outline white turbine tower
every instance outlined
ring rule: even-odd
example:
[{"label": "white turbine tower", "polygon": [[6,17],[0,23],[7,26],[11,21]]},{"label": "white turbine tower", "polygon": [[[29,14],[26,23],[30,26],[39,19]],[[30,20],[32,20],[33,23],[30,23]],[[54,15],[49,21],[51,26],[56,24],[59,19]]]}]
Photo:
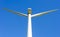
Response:
[{"label": "white turbine tower", "polygon": [[28,8],[28,14],[29,15],[18,12],[11,10],[5,8],[3,9],[13,13],[18,15],[21,16],[27,16],[28,18],[28,28],[27,33],[27,37],[32,37],[32,29],[31,18],[34,17],[43,15],[48,13],[53,12],[57,10],[59,9],[57,9],[51,10],[39,13],[32,15],[31,16],[32,10],[31,8]]}]

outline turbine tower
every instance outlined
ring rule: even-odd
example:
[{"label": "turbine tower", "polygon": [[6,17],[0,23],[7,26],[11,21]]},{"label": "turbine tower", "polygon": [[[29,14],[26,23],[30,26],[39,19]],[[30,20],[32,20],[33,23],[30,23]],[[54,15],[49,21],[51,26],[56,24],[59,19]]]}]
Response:
[{"label": "turbine tower", "polygon": [[28,17],[28,26],[27,33],[27,37],[32,37],[32,29],[31,18],[38,16],[40,16],[48,13],[53,12],[57,10],[59,9],[57,9],[51,10],[39,13],[31,15],[32,13],[32,9],[30,8],[28,8],[28,14],[25,14],[18,12],[11,10],[10,10],[6,8],[3,9],[6,10],[9,12],[11,12],[20,16],[24,16]]}]

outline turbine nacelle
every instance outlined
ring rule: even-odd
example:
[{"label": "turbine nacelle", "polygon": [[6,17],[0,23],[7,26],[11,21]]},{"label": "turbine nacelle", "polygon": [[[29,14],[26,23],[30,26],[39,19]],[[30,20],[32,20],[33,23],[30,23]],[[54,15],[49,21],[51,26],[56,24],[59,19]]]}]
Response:
[{"label": "turbine nacelle", "polygon": [[28,14],[31,14],[32,13],[32,9],[30,8],[28,8]]}]

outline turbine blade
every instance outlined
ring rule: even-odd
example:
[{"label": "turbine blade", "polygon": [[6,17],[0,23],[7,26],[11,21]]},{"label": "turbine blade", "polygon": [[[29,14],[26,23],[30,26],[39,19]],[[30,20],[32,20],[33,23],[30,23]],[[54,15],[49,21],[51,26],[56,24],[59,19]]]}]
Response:
[{"label": "turbine blade", "polygon": [[27,15],[22,13],[11,10],[10,10],[6,8],[3,9],[6,10],[9,12],[11,12],[20,16],[27,16]]},{"label": "turbine blade", "polygon": [[31,17],[41,16],[42,15],[47,14],[51,12],[57,11],[59,9],[54,9],[56,10],[51,10],[39,13],[32,15]]}]

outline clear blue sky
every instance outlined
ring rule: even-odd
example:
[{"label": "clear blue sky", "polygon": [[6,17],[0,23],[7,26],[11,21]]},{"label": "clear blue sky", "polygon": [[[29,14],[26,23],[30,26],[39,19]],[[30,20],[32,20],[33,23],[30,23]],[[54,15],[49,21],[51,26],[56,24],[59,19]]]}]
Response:
[{"label": "clear blue sky", "polygon": [[[0,37],[27,37],[27,24],[28,20],[27,22],[27,17],[15,15],[15,14],[8,12],[2,9],[2,8],[6,8],[16,11],[21,12],[27,14],[27,8],[30,8],[28,7],[32,8],[32,14],[38,13],[41,12],[50,10],[55,9],[60,9],[60,0],[0,0]],[[41,16],[40,16],[33,18],[32,19],[33,33],[33,37],[60,37],[60,10],[57,11],[52,13],[51,13]]]}]

